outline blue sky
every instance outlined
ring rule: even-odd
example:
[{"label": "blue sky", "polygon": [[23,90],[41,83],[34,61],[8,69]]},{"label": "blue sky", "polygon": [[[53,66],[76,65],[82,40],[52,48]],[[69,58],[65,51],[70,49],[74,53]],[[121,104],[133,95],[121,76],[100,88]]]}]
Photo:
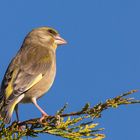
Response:
[{"label": "blue sky", "polygon": [[[18,0],[2,0],[0,3],[0,42],[1,46],[0,57],[0,80],[1,80],[8,65],[12,57],[14,56],[21,45],[24,38],[29,31],[33,28],[45,25],[46,26],[51,26],[58,30],[63,38],[65,38],[68,42],[67,46],[60,47],[57,51],[57,75],[53,86],[49,92],[42,98],[38,102],[41,107],[46,110],[48,114],[52,115],[67,102],[70,103],[67,112],[79,110],[85,103],[89,102],[93,105],[99,102],[115,96],[132,89],[140,89],[140,11],[140,1],[136,0],[68,0],[70,1],[62,0]],[[139,128],[140,124],[139,118],[140,118],[140,105],[132,105],[109,110],[103,113],[103,118],[96,121],[100,123],[100,126],[105,128],[104,132],[107,136],[106,140],[121,140],[125,139],[130,140],[140,138]],[[38,117],[42,114],[31,104],[20,106],[20,119],[23,120],[35,117]],[[46,135],[41,135],[36,140],[48,139],[55,140],[62,140],[62,138]],[[140,99],[139,93],[132,95]]]}]

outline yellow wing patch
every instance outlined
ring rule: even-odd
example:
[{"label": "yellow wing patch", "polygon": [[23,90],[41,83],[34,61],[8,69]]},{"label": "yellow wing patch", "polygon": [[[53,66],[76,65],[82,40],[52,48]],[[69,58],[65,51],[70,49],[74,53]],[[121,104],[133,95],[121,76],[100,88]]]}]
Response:
[{"label": "yellow wing patch", "polygon": [[12,94],[13,90],[12,83],[13,85],[13,81],[17,73],[17,70],[15,70],[12,75],[11,77],[12,77],[10,82],[9,82],[5,92],[6,99],[8,99],[8,97]]},{"label": "yellow wing patch", "polygon": [[[13,87],[12,84],[13,86],[13,81],[16,75],[16,72],[18,71],[15,70],[12,75],[12,79],[11,80],[8,84],[7,89],[6,87],[6,91],[5,94],[7,100],[12,93],[13,91]],[[25,91],[28,90],[41,80],[43,76],[41,75],[43,74],[39,74],[28,86],[25,90]]]},{"label": "yellow wing patch", "polygon": [[43,77],[42,74],[39,74],[29,85],[25,90],[28,90],[40,81],[42,78]]},{"label": "yellow wing patch", "polygon": [[6,89],[6,93],[5,96],[6,94],[6,99],[10,96],[13,90],[12,83],[12,82],[11,80]]}]

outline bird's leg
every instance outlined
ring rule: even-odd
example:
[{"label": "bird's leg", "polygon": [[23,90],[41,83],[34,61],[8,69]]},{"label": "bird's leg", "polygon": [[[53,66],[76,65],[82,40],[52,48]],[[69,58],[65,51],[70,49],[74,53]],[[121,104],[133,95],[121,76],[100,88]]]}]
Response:
[{"label": "bird's leg", "polygon": [[15,107],[15,111],[17,120],[17,122],[19,122],[19,118],[18,111],[18,103]]},{"label": "bird's leg", "polygon": [[32,98],[32,100],[33,104],[37,107],[42,114],[42,117],[40,119],[41,123],[43,119],[47,116],[49,115],[37,104],[36,98]]},{"label": "bird's leg", "polygon": [[[15,111],[18,124],[19,123],[20,123],[19,119],[18,110],[18,103],[15,107]],[[19,126],[19,130],[21,131],[26,127],[23,126]]]}]

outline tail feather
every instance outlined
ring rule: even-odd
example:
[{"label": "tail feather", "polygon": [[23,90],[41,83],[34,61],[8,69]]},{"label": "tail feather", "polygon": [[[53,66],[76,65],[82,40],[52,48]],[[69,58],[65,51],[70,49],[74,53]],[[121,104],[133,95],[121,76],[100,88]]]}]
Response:
[{"label": "tail feather", "polygon": [[11,118],[16,105],[23,99],[24,95],[23,93],[22,95],[21,95],[14,100],[10,102],[8,103],[10,104],[4,105],[4,103],[1,109],[0,114],[3,119],[4,123],[8,124],[9,123],[10,123]]},{"label": "tail feather", "polygon": [[1,113],[0,113],[2,118],[3,118],[4,123],[8,124],[9,123],[10,123],[13,112],[16,105],[16,101],[13,101],[13,102],[9,104],[4,106],[5,107],[2,107]]}]

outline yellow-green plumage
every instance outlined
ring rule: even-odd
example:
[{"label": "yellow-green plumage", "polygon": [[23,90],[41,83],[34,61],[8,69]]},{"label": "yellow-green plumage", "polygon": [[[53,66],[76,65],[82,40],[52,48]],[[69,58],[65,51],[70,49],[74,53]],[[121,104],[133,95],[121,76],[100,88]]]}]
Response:
[{"label": "yellow-green plumage", "polygon": [[3,119],[4,119],[5,123],[9,123],[13,112],[18,103],[26,103],[33,102],[38,109],[40,110],[44,117],[46,114],[39,106],[36,102],[36,100],[46,93],[49,90],[53,83],[55,77],[56,71],[56,54],[55,54],[57,46],[66,43],[66,41],[60,37],[57,31],[51,28],[47,27],[41,27],[36,29],[35,29],[28,34],[25,39],[20,49],[17,54],[12,60],[6,72],[2,82],[0,93],[0,114]]},{"label": "yellow-green plumage", "polygon": [[17,70],[15,66],[15,70],[13,70],[13,72],[11,76],[11,79],[8,84],[5,91],[5,98],[8,99],[8,97],[12,94],[13,90],[13,86],[12,85],[14,81],[14,77],[15,78],[17,74]]}]

